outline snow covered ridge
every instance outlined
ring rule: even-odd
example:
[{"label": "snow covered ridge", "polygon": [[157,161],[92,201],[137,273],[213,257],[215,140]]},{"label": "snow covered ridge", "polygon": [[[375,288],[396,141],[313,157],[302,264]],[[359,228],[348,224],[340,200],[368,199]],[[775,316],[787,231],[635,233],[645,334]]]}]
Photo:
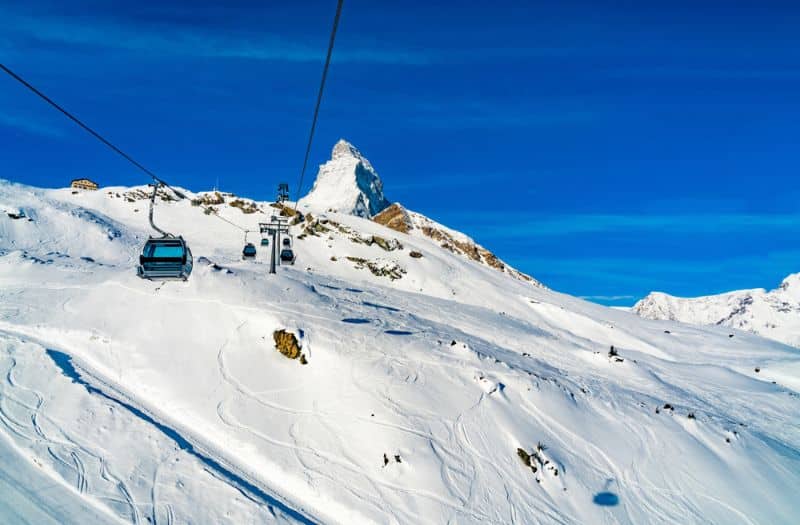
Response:
[{"label": "snow covered ridge", "polygon": [[319,212],[329,210],[369,218],[378,213],[389,205],[383,193],[383,185],[377,173],[367,159],[350,143],[342,139],[334,145],[331,160],[320,166],[318,174],[311,191],[299,203],[302,210],[311,209]]},{"label": "snow covered ridge", "polygon": [[[226,194],[186,192],[188,200],[176,200],[166,192],[156,200],[155,223],[188,240],[196,263],[188,282],[149,282],[134,275],[139,252],[148,234],[146,188],[104,188],[99,191],[44,190],[0,181],[0,233],[0,523],[322,523],[481,523],[739,523],[794,524],[800,521],[795,495],[800,484],[800,350],[743,332],[730,339],[728,328],[648,320],[529,284],[441,244],[467,244],[467,237],[404,211],[384,224],[334,211],[291,216],[289,230],[298,262],[268,275],[268,251],[250,234],[259,251],[253,260],[242,260],[244,233],[220,217],[251,231],[274,212],[291,215],[291,210]],[[397,231],[407,215],[411,230]],[[423,226],[442,232],[428,236]]]},{"label": "snow covered ridge", "polygon": [[800,348],[800,272],[786,277],[778,288],[770,291],[763,289],[745,290],[694,298],[682,298],[655,291],[636,303],[632,309],[634,313],[649,319],[662,319],[700,325],[719,325],[750,332]]},{"label": "snow covered ridge", "polygon": [[311,192],[298,203],[300,211],[322,213],[332,211],[371,219],[400,233],[427,237],[446,250],[492,268],[516,279],[528,282],[536,286],[543,285],[529,276],[510,267],[491,252],[462,233],[452,230],[420,214],[408,210],[398,203],[390,204],[383,194],[383,183],[369,161],[349,142],[341,139],[333,148],[331,160],[321,166]]},{"label": "snow covered ridge", "polygon": [[447,250],[493,268],[516,279],[530,283],[541,288],[543,284],[529,276],[509,266],[490,251],[478,244],[474,240],[460,232],[448,228],[418,213],[407,210],[400,203],[394,203],[372,218],[373,221],[402,233],[426,236]]}]

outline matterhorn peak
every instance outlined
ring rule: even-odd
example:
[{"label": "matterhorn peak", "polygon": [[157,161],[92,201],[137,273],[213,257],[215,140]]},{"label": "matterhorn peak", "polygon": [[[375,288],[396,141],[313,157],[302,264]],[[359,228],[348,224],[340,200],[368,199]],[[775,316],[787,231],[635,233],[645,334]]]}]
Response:
[{"label": "matterhorn peak", "polygon": [[358,149],[352,144],[344,139],[341,139],[334,145],[331,156],[333,160],[345,158],[349,157],[361,160],[366,160]]},{"label": "matterhorn peak", "polygon": [[379,176],[370,163],[356,147],[344,139],[340,139],[333,148],[330,160],[321,165],[312,189],[299,203],[302,208],[322,212],[329,210],[370,218],[379,213],[390,204],[383,194],[383,186]]}]

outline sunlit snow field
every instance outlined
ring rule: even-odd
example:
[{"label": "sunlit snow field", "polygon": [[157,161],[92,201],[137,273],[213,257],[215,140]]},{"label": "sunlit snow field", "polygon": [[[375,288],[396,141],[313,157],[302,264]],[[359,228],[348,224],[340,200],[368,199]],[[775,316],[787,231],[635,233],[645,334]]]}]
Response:
[{"label": "sunlit snow field", "polygon": [[[146,200],[125,200],[126,188],[104,188],[96,193],[38,189],[0,181],[0,479],[0,521],[43,523],[125,522],[130,523],[797,523],[800,482],[800,349],[724,327],[696,327],[669,321],[653,321],[570,297],[518,279],[444,249],[419,232],[400,233],[363,218],[323,210],[327,219],[351,232],[400,241],[401,250],[360,243],[338,229],[299,238],[308,221],[291,227],[297,262],[270,277],[266,248],[252,261],[241,261],[243,233],[187,201],[156,202],[158,225],[187,238],[196,264],[188,282],[149,282],[135,277],[138,253],[149,232]],[[259,212],[250,215],[228,205],[219,205],[220,215],[253,231],[276,210],[258,202]],[[280,328],[296,334],[309,364],[288,359],[275,350],[272,333]],[[406,272],[394,280],[373,273],[350,258],[392,263]],[[9,218],[9,209],[24,210],[24,219]]]}]

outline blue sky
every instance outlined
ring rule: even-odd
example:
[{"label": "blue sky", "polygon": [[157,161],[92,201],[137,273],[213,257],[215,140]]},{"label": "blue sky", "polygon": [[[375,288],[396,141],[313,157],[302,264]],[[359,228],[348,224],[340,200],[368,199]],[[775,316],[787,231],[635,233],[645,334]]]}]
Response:
[{"label": "blue sky", "polygon": [[[346,0],[306,185],[337,139],[344,136],[362,150],[383,177],[387,197],[467,233],[512,264],[559,290],[607,304],[629,304],[653,289],[689,296],[753,287],[775,287],[786,274],[800,271],[800,30],[800,7],[788,2],[489,2],[379,2]],[[0,2],[0,58],[168,181],[196,190],[211,188],[218,176],[224,189],[256,198],[271,198],[278,181],[287,180],[295,192],[335,2],[76,1]],[[35,185],[62,186],[75,176],[89,175],[104,184],[141,184],[141,175],[7,77],[0,78],[0,177]]]}]

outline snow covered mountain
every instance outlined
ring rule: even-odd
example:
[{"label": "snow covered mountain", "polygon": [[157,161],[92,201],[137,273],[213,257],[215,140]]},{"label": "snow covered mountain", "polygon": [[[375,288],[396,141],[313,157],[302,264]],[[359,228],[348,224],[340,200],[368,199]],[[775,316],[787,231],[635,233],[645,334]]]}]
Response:
[{"label": "snow covered mountain", "polygon": [[189,200],[174,200],[167,191],[156,201],[155,220],[164,229],[185,236],[196,264],[188,282],[150,282],[137,278],[134,268],[148,233],[146,188],[104,188],[97,192],[40,189],[0,181],[0,466],[0,523],[578,523],[798,523],[796,493],[800,483],[800,350],[745,333],[729,338],[729,329],[650,320],[563,295],[493,266],[477,246],[479,261],[462,235],[406,212],[411,229],[402,232],[403,212],[382,224],[320,200],[322,211],[292,216],[290,230],[298,262],[268,275],[268,250],[259,245],[255,260],[241,260],[243,229],[252,230],[276,211],[272,204],[221,193],[187,193]]},{"label": "snow covered mountain", "polygon": [[309,194],[300,200],[299,206],[304,210],[311,210],[319,212],[332,211],[369,218],[377,214],[390,204],[383,195],[382,183],[377,173],[367,159],[350,143],[342,139],[335,144],[332,151],[332,158],[320,167],[316,180]]},{"label": "snow covered mountain", "polygon": [[400,233],[429,238],[447,250],[537,286],[543,286],[539,282],[527,275],[512,268],[488,250],[463,233],[452,230],[423,215],[406,209],[399,203],[390,204],[383,194],[383,183],[369,161],[351,144],[341,139],[333,148],[331,160],[322,165],[309,195],[300,200],[298,210],[307,213],[324,213],[331,211],[368,218]]},{"label": "snow covered mountain", "polygon": [[636,303],[632,309],[634,313],[649,319],[663,319],[699,325],[719,325],[750,332],[800,348],[800,272],[785,278],[777,289],[769,291],[762,289],[745,290],[694,298],[682,298],[655,291]]}]

